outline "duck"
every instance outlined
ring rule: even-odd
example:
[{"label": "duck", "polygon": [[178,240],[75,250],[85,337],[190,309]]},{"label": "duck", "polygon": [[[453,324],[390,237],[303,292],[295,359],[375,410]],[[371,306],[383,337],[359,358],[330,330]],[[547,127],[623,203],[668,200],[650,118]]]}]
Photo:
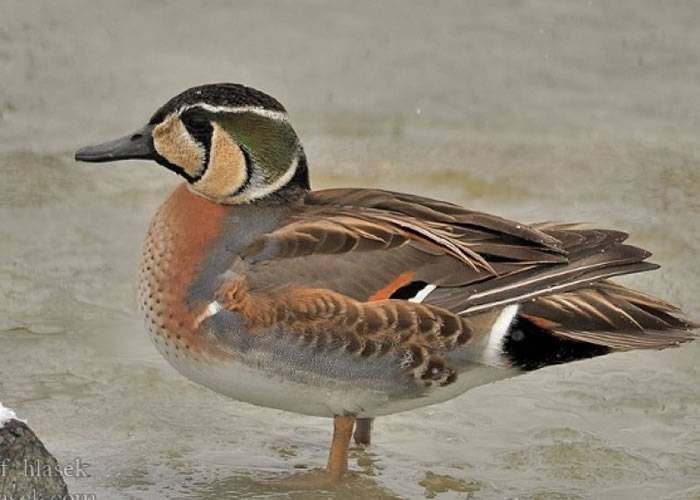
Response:
[{"label": "duck", "polygon": [[347,477],[350,441],[369,444],[373,419],[450,400],[473,388],[549,366],[635,349],[665,349],[694,339],[694,324],[670,303],[615,282],[614,277],[656,269],[647,250],[625,243],[627,233],[569,223],[521,223],[424,196],[367,188],[311,189],[306,153],[282,103],[266,93],[238,83],[217,83],[188,88],[157,109],[145,126],[122,138],[79,149],[74,158],[84,162],[151,160],[185,179],[159,207],[147,231],[139,269],[138,297],[147,330],[157,350],[182,376],[238,401],[299,414],[333,419],[333,431],[325,477],[334,482]]}]

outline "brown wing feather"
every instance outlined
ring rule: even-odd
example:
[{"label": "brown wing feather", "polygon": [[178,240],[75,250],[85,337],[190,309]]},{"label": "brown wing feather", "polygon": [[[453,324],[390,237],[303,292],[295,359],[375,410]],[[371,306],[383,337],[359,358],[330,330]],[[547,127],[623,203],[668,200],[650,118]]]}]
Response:
[{"label": "brown wing feather", "polygon": [[492,308],[534,299],[543,296],[586,287],[592,283],[613,276],[654,269],[659,266],[643,261],[650,256],[649,252],[637,247],[623,244],[627,234],[617,231],[594,229],[572,229],[568,226],[555,226],[548,223],[544,230],[558,238],[568,253],[568,262],[545,265],[534,263],[513,268],[512,272],[479,282],[466,287],[443,287],[435,291],[429,298],[430,303],[466,314],[472,314]]},{"label": "brown wing feather", "polygon": [[625,350],[642,348],[658,349],[667,347],[694,339],[688,330],[697,326],[676,316],[679,312],[677,308],[665,302],[612,282],[605,280],[583,289],[560,294],[553,294],[523,305],[521,314],[557,336],[562,338],[604,346],[617,350]]},{"label": "brown wing feather", "polygon": [[536,229],[494,216],[466,210],[456,206],[423,198],[376,190],[350,189],[310,192],[302,203],[293,211],[287,223],[253,244],[247,254],[250,259],[286,258],[322,253],[344,253],[349,251],[384,250],[404,244],[409,244],[428,253],[449,255],[475,270],[482,270],[486,276],[497,274],[488,256],[519,262],[564,262],[566,258],[558,240]]},{"label": "brown wing feather", "polygon": [[250,285],[254,290],[282,282],[305,287],[329,288],[359,300],[366,300],[401,274],[411,272],[416,280],[444,286],[462,286],[521,271],[531,265],[566,262],[566,258],[558,240],[536,229],[500,218],[466,210],[454,205],[429,199],[375,190],[352,189],[310,192],[303,201],[294,207],[279,227],[252,243],[243,254],[244,260],[252,265],[249,271]]},{"label": "brown wing feather", "polygon": [[[335,189],[311,192],[292,210],[280,226],[252,244],[244,254],[247,300],[239,303],[229,297],[228,306],[234,308],[253,302],[255,307],[246,311],[250,320],[306,333],[311,342],[337,334],[347,350],[403,349],[406,354],[413,348],[421,350],[420,362],[412,363],[422,378],[431,362],[443,367],[435,376],[443,382],[452,376],[436,354],[452,345],[482,313],[513,303],[533,303],[546,310],[529,312],[542,324],[552,324],[555,335],[618,348],[670,344],[679,338],[658,322],[676,325],[676,312],[660,306],[658,301],[634,292],[617,290],[611,283],[590,293],[594,284],[613,276],[657,268],[646,261],[650,252],[623,243],[628,235],[612,230],[584,229],[577,225],[548,223],[528,226],[435,200],[379,190]],[[438,285],[423,305],[394,300],[366,301],[410,274],[413,279]],[[596,319],[609,325],[584,331],[577,322]],[[664,334],[639,337],[639,325]],[[560,311],[569,307],[567,322]],[[284,293],[279,292],[279,283],[287,284]],[[428,332],[436,328],[453,334]]]},{"label": "brown wing feather", "polygon": [[523,224],[519,224],[497,216],[469,210],[457,205],[414,195],[373,189],[330,189],[310,192],[305,201],[310,205],[365,208],[387,213],[399,214],[419,220],[472,229],[483,235],[500,235],[530,243],[534,246],[546,248],[556,253],[564,253],[559,240],[533,227]]},{"label": "brown wing feather", "polygon": [[466,343],[473,337],[469,320],[439,308],[400,300],[381,300],[373,302],[361,302],[329,290],[286,287],[251,294],[246,278],[238,278],[224,284],[217,294],[217,298],[225,309],[240,313],[245,320],[247,329],[254,335],[258,332],[275,330],[288,335],[297,335],[300,340],[321,351],[342,348],[349,354],[363,356],[392,354],[401,358],[402,366],[424,385],[446,385],[456,380],[456,372],[445,364],[439,353]]},{"label": "brown wing feather", "polygon": [[324,212],[320,210],[304,211],[302,215],[295,215],[282,227],[264,236],[252,244],[243,255],[253,262],[273,258],[286,258],[301,257],[316,254],[335,254],[356,251],[385,250],[404,244],[408,238],[406,234],[398,228],[337,211]]}]

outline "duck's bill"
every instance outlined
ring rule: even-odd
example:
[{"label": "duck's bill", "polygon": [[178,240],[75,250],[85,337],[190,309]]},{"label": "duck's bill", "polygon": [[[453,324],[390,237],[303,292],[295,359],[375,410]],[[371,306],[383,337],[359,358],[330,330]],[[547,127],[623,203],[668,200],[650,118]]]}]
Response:
[{"label": "duck's bill", "polygon": [[148,125],[136,132],[115,140],[96,145],[84,147],[78,150],[75,155],[75,159],[79,161],[90,162],[107,162],[130,159],[153,159],[155,152],[151,133],[154,126]]}]

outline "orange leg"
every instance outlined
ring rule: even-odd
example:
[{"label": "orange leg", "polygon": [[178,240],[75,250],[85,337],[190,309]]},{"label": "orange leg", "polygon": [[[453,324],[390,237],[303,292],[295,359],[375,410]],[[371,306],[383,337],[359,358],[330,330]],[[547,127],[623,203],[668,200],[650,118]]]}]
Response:
[{"label": "orange leg", "polygon": [[355,429],[353,436],[356,444],[363,445],[369,445],[371,441],[371,432],[374,418],[358,418],[356,422]]},{"label": "orange leg", "polygon": [[334,429],[327,469],[332,480],[340,480],[346,473],[348,469],[348,451],[355,421],[355,417],[351,416],[336,416],[334,419]]}]

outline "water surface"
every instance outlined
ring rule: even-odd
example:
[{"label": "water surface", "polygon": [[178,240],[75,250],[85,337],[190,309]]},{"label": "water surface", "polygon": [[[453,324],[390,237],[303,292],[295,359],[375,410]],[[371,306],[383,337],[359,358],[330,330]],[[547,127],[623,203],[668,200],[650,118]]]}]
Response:
[{"label": "water surface", "polygon": [[[371,186],[420,193],[524,221],[582,220],[632,232],[632,241],[652,250],[664,269],[624,280],[683,306],[692,317],[700,318],[700,55],[699,8],[694,2],[553,2],[364,2],[206,2],[25,2],[5,0],[0,9],[0,151],[0,400],[24,416],[62,463],[79,459],[89,464],[90,478],[67,478],[71,492],[97,493],[99,499],[326,498],[325,492],[289,493],[278,480],[325,463],[331,422],[251,406],[223,398],[182,378],[157,355],[142,327],[135,300],[135,270],[145,228],[156,207],[179,181],[161,168],[147,163],[93,166],[73,163],[71,155],[76,146],[120,135],[140,126],[161,102],[186,87],[207,81],[238,80],[267,90],[284,101],[306,146],[315,186]],[[477,389],[441,405],[378,419],[371,448],[352,451],[351,466],[360,477],[335,494],[340,498],[660,498],[681,500],[700,499],[700,343],[662,352],[625,353],[545,370]]]}]

